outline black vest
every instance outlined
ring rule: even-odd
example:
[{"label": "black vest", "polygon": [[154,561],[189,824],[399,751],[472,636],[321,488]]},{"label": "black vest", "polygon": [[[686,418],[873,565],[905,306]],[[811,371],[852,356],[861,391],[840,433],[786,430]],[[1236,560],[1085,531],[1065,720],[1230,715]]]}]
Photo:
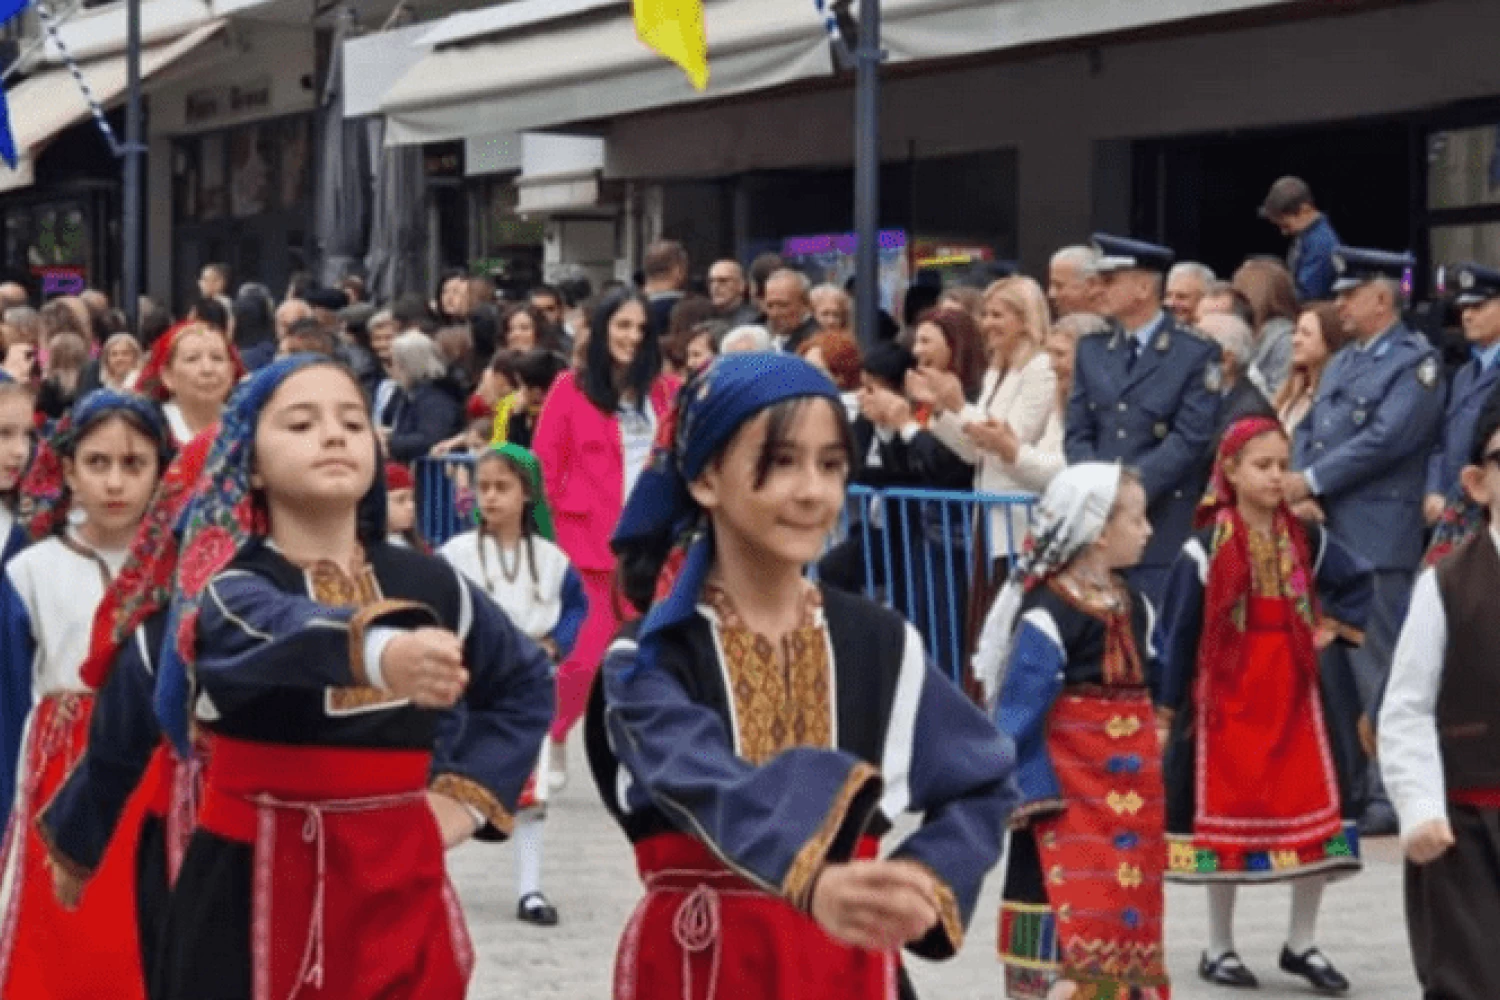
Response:
[{"label": "black vest", "polygon": [[1435,574],[1447,622],[1447,642],[1440,688],[1435,711],[1446,783],[1449,789],[1500,789],[1500,629],[1497,625],[1495,594],[1500,593],[1500,556],[1488,529],[1475,535],[1438,564]]}]

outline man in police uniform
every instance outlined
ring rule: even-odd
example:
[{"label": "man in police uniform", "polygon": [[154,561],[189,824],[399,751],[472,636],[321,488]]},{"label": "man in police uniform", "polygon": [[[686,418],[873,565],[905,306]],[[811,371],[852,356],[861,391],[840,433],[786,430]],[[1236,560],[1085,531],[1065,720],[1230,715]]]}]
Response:
[{"label": "man in police uniform", "polygon": [[[1402,276],[1414,263],[1410,255],[1341,247],[1333,256],[1338,311],[1345,330],[1354,340],[1329,361],[1310,412],[1296,428],[1292,473],[1286,479],[1287,500],[1294,504],[1316,503],[1331,533],[1375,567],[1375,596],[1363,647],[1348,654],[1366,720],[1374,720],[1423,546],[1422,493],[1430,456],[1444,412],[1440,358],[1426,339],[1401,322]],[[1373,766],[1365,786],[1370,799],[1360,829],[1368,835],[1394,834],[1397,821]]]},{"label": "man in police uniform", "polygon": [[1464,335],[1470,346],[1471,360],[1456,371],[1449,387],[1445,416],[1436,445],[1428,461],[1423,511],[1426,523],[1432,525],[1440,517],[1447,501],[1455,493],[1459,472],[1468,459],[1468,449],[1481,408],[1500,382],[1500,272],[1470,264],[1454,269],[1458,291],[1456,302],[1461,311]]},{"label": "man in police uniform", "polygon": [[1210,447],[1221,399],[1222,377],[1219,345],[1187,330],[1161,309],[1163,278],[1173,263],[1174,253],[1163,246],[1098,234],[1092,240],[1098,256],[1095,267],[1102,278],[1101,311],[1112,320],[1112,330],[1082,338],[1078,344],[1073,388],[1066,421],[1066,455],[1069,462],[1118,460],[1141,471],[1153,533],[1140,566],[1131,572],[1131,581],[1158,605],[1169,568],[1184,544],[1211,465]]}]

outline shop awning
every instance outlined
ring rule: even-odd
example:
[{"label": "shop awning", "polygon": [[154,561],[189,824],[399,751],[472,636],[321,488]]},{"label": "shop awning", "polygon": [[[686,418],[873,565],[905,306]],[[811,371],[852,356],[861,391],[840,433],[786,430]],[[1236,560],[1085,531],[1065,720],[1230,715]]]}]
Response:
[{"label": "shop awning", "polygon": [[[833,67],[828,41],[812,0],[708,0],[705,6],[711,76],[706,92],[693,92],[681,71],[652,53],[637,39],[628,7],[569,23],[518,27],[478,40],[438,45],[402,76],[380,102],[388,120],[387,143],[400,144],[453,140],[477,133],[542,129],[758,91],[804,79],[831,75]],[[958,57],[1294,3],[1290,0],[1160,0],[1148,5],[1129,0],[884,0],[882,20],[889,64]],[[435,31],[428,43],[450,37]]]},{"label": "shop awning", "polygon": [[[66,67],[56,66],[37,73],[10,89],[8,97],[13,132],[22,160],[19,170],[11,171],[0,165],[0,192],[32,184],[31,162],[46,143],[65,129],[89,117],[90,109],[70,71]],[[221,20],[204,24],[170,42],[144,48],[141,53],[141,73],[143,82],[163,72],[220,32],[226,24]],[[97,100],[106,108],[123,97],[126,89],[126,60],[123,54],[80,63],[80,70]]]}]

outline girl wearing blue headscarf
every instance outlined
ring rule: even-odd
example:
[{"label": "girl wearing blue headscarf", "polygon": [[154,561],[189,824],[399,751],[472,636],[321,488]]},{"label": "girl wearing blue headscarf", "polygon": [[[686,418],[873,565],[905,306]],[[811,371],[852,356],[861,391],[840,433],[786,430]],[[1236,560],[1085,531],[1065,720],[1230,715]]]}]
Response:
[{"label": "girl wearing blue headscarf", "polygon": [[[926,663],[920,636],[896,614],[853,596],[816,587],[803,576],[838,521],[852,457],[850,436],[835,385],[803,360],[780,354],[722,356],[686,387],[614,535],[628,594],[658,596],[636,631],[611,646],[588,729],[590,761],[605,801],[633,842],[646,893],[622,941],[616,971],[616,998],[674,998],[709,991],[738,998],[883,998],[894,994],[902,946],[931,959],[954,955],[985,875],[997,859],[1011,798],[1012,747],[950,681]],[[878,841],[906,811],[923,814],[923,824],[880,861]],[[685,531],[693,539],[680,563],[667,557]]]},{"label": "girl wearing blue headscarf", "polygon": [[376,442],[363,394],[350,371],[324,357],[294,354],[259,370],[233,396],[184,521],[182,551],[155,692],[164,733],[185,750],[189,707],[209,743],[204,799],[167,912],[158,982],[163,1000],[244,1000],[261,996],[365,1000],[395,996],[458,1000],[466,994],[473,956],[460,910],[447,884],[442,849],[470,838],[503,839],[552,712],[549,660],[494,604],[442,560],[388,544]]},{"label": "girl wearing blue headscarf", "polygon": [[54,897],[47,850],[34,821],[82,755],[95,702],[94,690],[81,677],[95,611],[124,563],[128,548],[171,451],[169,433],[154,404],[142,397],[101,388],[81,399],[50,441],[42,445],[21,488],[20,515],[36,542],[10,562],[0,583],[0,740],[5,760],[4,806],[10,810],[0,880],[0,996],[75,999],[101,996],[142,997],[143,991],[133,907],[135,840],[141,817],[138,807],[124,822],[115,849],[106,854],[84,905],[69,912]]}]

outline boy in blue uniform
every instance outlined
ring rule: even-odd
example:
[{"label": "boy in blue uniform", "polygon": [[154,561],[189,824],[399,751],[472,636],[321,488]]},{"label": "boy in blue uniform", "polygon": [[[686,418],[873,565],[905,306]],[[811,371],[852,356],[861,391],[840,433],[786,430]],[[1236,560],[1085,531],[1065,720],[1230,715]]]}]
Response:
[{"label": "boy in blue uniform", "polygon": [[[1374,719],[1423,545],[1422,492],[1429,456],[1443,415],[1439,356],[1425,338],[1407,328],[1400,319],[1401,275],[1414,263],[1410,255],[1344,247],[1334,257],[1340,318],[1354,340],[1329,361],[1310,412],[1296,429],[1293,464],[1297,471],[1286,478],[1287,499],[1302,514],[1323,522],[1332,535],[1375,567],[1375,597],[1363,648],[1348,653],[1367,720]],[[1370,801],[1360,828],[1366,836],[1395,833],[1394,816],[1373,768],[1366,785]]]},{"label": "boy in blue uniform", "polygon": [[1219,346],[1179,325],[1161,306],[1162,282],[1175,257],[1169,248],[1098,233],[1093,239],[1098,270],[1104,281],[1101,310],[1113,320],[1114,330],[1079,340],[1074,385],[1067,413],[1065,450],[1069,465],[1087,461],[1120,462],[1138,468],[1146,493],[1153,536],[1139,565],[1130,571],[1128,580],[1154,602],[1160,599],[1170,565],[1190,533],[1194,509],[1205,488],[1212,457],[1210,449],[1221,401],[1222,377]]}]

